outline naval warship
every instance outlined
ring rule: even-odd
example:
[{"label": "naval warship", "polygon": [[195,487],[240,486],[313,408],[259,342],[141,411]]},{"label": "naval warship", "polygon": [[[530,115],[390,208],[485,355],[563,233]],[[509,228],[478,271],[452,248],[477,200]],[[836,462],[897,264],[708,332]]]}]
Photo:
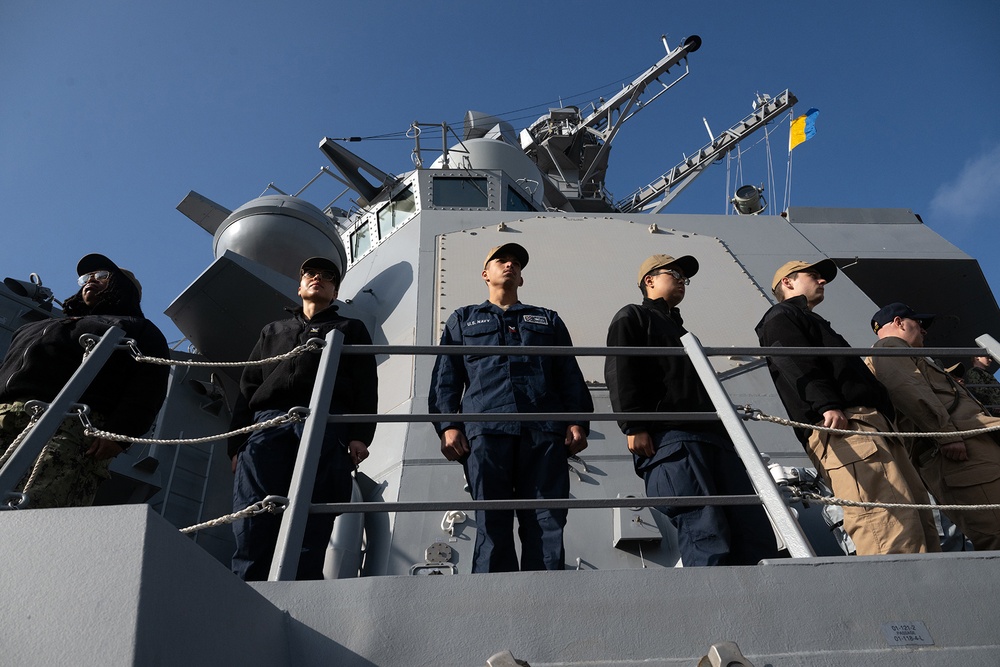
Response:
[{"label": "naval warship", "polygon": [[[857,349],[871,346],[870,313],[894,300],[940,314],[926,344],[962,356],[985,345],[1000,354],[986,334],[1000,332],[1000,310],[977,262],[933,231],[910,209],[791,208],[769,213],[761,186],[735,188],[731,215],[669,214],[663,210],[687,185],[749,137],[784,122],[797,100],[790,91],[756,97],[751,113],[633,193],[616,198],[605,187],[611,147],[624,122],[686,77],[701,40],[692,35],[666,55],[614,95],[585,107],[556,107],[519,131],[505,119],[470,110],[460,126],[413,123],[413,168],[396,176],[327,137],[318,146],[331,164],[316,175],[343,183],[347,197],[320,206],[308,201],[308,186],[290,194],[270,185],[263,195],[232,210],[192,191],[177,208],[212,236],[215,259],[165,311],[191,344],[173,352],[168,396],[149,438],[118,458],[94,508],[24,511],[12,489],[32,456],[13,456],[0,476],[4,557],[1,646],[6,664],[143,665],[770,665],[1000,665],[1000,639],[995,614],[997,553],[968,551],[885,557],[849,557],[828,512],[791,494],[796,480],[808,478],[808,460],[788,426],[743,419],[751,410],[784,417],[752,328],[773,301],[767,283],[775,268],[789,259],[833,259],[842,271],[820,311]],[[595,405],[589,448],[572,460],[565,571],[469,574],[476,520],[460,466],[444,459],[426,411],[435,342],[453,309],[486,298],[478,278],[486,249],[513,240],[530,250],[522,299],[557,310],[566,322]],[[364,322],[377,345],[380,422],[370,456],[357,471],[353,509],[337,518],[323,581],[294,582],[295,525],[310,508],[298,500],[302,475],[293,484],[272,580],[246,584],[230,573],[231,525],[180,530],[230,513],[232,479],[224,442],[241,368],[262,326],[296,304],[297,265],[312,255],[330,256],[344,269],[339,310]],[[787,556],[750,567],[683,568],[671,525],[648,503],[613,415],[602,371],[606,327],[620,306],[640,299],[632,278],[640,262],[652,253],[696,256],[702,267],[683,304],[689,353],[736,443]],[[20,324],[61,314],[38,277],[11,277],[0,290],[0,350]],[[322,353],[332,362],[347,351],[331,339]]]}]

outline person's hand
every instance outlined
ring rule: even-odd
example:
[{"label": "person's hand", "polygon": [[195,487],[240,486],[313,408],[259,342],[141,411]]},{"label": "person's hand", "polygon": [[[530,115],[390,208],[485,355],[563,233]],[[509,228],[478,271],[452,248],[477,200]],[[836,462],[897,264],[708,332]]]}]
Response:
[{"label": "person's hand", "polygon": [[86,451],[86,455],[92,456],[98,460],[104,460],[113,458],[124,452],[124,446],[118,442],[104,438],[98,437],[93,440],[90,448]]},{"label": "person's hand", "polygon": [[570,456],[574,456],[583,450],[587,448],[588,444],[586,435],[582,427],[578,425],[569,425],[566,431],[566,435],[564,443],[568,449]]},{"label": "person's hand", "polygon": [[940,451],[943,456],[954,461],[968,461],[968,456],[967,449],[963,441],[957,441],[945,444],[939,446]]},{"label": "person's hand", "polygon": [[364,442],[357,440],[351,440],[348,445],[348,452],[352,462],[356,467],[369,456],[369,451],[367,446]]},{"label": "person's hand", "polygon": [[648,432],[638,432],[636,433],[627,435],[628,447],[630,451],[634,454],[648,458],[652,457],[655,453],[655,449],[652,438]]},{"label": "person's hand", "polygon": [[845,430],[848,429],[848,421],[845,414],[840,409],[836,409],[832,410],[828,410],[823,413],[823,427]]},{"label": "person's hand", "polygon": [[470,448],[465,434],[459,429],[452,428],[445,431],[441,436],[441,450],[446,459],[453,461],[457,461],[462,459],[470,453]]}]

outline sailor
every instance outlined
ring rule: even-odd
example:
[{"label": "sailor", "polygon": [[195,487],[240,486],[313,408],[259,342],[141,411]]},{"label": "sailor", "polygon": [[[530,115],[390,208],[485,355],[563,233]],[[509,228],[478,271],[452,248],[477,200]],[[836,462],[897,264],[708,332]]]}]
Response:
[{"label": "sailor", "polygon": [[[570,490],[567,457],[586,449],[589,421],[463,422],[456,418],[434,424],[446,459],[463,463],[473,499],[480,500],[567,498]],[[431,413],[593,412],[592,398],[574,356],[504,355],[440,355],[436,360],[428,400]],[[514,242],[491,248],[485,259],[482,275],[490,295],[486,302],[459,308],[449,317],[441,337],[440,345],[572,346],[569,332],[555,311],[520,303],[517,290],[523,285],[521,272],[528,262],[528,251]],[[521,544],[520,570],[555,570],[564,568],[563,530],[568,516],[565,509],[518,510],[517,514]],[[513,537],[514,511],[493,510],[476,513],[478,525],[472,572],[518,571],[518,563]]]},{"label": "sailor", "polygon": [[[808,429],[795,429],[810,458],[838,498],[854,501],[910,504],[928,502],[927,495],[901,443],[893,438],[869,435],[869,431],[893,432],[894,409],[885,388],[874,378],[860,358],[852,356],[804,356],[776,355],[767,358],[771,376],[789,417],[795,421],[858,433],[847,435]],[[825,286],[837,276],[837,267],[831,258],[813,262],[792,260],[779,267],[772,280],[772,290],[778,302],[769,309],[755,328],[762,347],[850,347],[847,342],[827,321],[812,311],[824,300]],[[940,550],[932,513],[908,508],[866,508],[844,507],[844,529],[853,541],[858,555],[917,553]]]},{"label": "sailor", "polygon": [[[1000,419],[990,415],[979,401],[975,398],[940,365],[927,357],[871,356],[865,361],[879,381],[885,386],[896,409],[899,429],[910,432],[949,433],[1000,425]],[[940,504],[997,505],[1000,501],[1000,449],[995,434],[987,433],[973,436],[946,435],[914,439],[907,443],[910,457],[925,485]],[[882,308],[871,318],[871,326],[879,338],[873,348],[923,348],[926,330],[934,320],[934,315],[918,314],[904,304],[896,302]],[[972,543],[976,550],[1000,550],[1000,509],[943,511]]]},{"label": "sailor", "polygon": [[[339,315],[334,301],[338,294],[341,277],[338,265],[326,257],[311,257],[301,264],[298,293],[303,305],[292,311],[292,317],[265,325],[249,359],[255,361],[284,354],[314,338],[324,338],[334,328],[344,333],[344,344],[371,345],[371,338],[363,322]],[[234,512],[274,495],[287,495],[304,424],[293,423],[251,432],[249,436],[232,437],[228,445],[235,475],[233,495]],[[265,421],[287,413],[292,407],[309,405],[321,355],[312,352],[263,366],[247,366],[243,372],[232,423],[234,429]],[[348,502],[352,496],[352,470],[367,458],[377,423],[327,424],[312,499],[313,503]],[[281,519],[267,512],[235,523],[236,550],[232,562],[232,571],[245,580],[264,580],[268,577]],[[374,355],[345,355],[340,359],[329,413],[375,414],[377,410],[377,373]],[[322,579],[324,560],[335,516],[330,514],[312,514],[308,520],[296,579]]]},{"label": "sailor", "polygon": [[1000,417],[1000,384],[993,373],[997,364],[991,356],[979,356],[972,358],[970,367],[964,371],[962,378],[964,383],[975,397],[984,404],[987,410],[991,415]]},{"label": "sailor", "polygon": [[[87,254],[77,264],[79,291],[63,302],[63,317],[26,324],[16,331],[0,369],[0,452],[29,424],[29,416],[24,410],[24,403],[31,400],[51,402],[81,364],[84,350],[79,341],[83,334],[103,335],[111,327],[121,328],[146,356],[164,358],[169,356],[168,344],[159,329],[144,316],[140,306],[141,286],[134,274],[101,254]],[[28,496],[28,508],[48,508],[92,505],[101,481],[110,478],[109,461],[124,451],[129,444],[107,438],[86,436],[82,422],[75,416],[64,420],[36,461],[28,489],[18,485]],[[136,362],[129,351],[119,350],[113,353],[79,400],[90,408],[89,421],[98,429],[125,436],[140,437],[149,430],[165,398],[169,367]]]},{"label": "sailor", "polygon": [[[718,422],[622,420],[618,422],[633,458],[636,473],[644,479],[647,496],[753,495],[755,491],[724,427]],[[678,545],[683,566],[747,565],[778,556],[775,537],[763,508],[758,505],[659,507],[677,529]],[[641,305],[629,304],[620,309],[609,326],[607,346],[682,347],[681,338],[686,332],[677,305],[684,299],[687,286],[700,267],[694,256],[673,257],[661,254],[648,257],[638,269],[638,287],[643,296]],[[715,408],[689,359],[685,356],[607,356],[604,375],[609,389],[611,404],[616,412],[715,412]]]}]

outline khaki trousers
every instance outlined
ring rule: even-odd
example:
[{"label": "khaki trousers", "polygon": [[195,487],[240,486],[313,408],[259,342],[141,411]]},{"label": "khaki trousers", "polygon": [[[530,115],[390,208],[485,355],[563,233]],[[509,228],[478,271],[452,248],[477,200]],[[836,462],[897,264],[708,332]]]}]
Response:
[{"label": "khaki trousers", "polygon": [[[968,457],[968,461],[952,461],[938,453],[918,467],[918,471],[926,486],[940,504],[973,505],[1000,504],[1000,446],[988,433],[964,439]],[[975,550],[1000,550],[1000,509],[942,511],[973,544]]]},{"label": "khaki trousers", "polygon": [[[843,411],[855,436],[812,431],[806,446],[810,457],[837,497],[850,501],[894,503],[929,503],[928,498],[920,478],[910,461],[903,445],[894,439],[870,435],[869,431],[893,431],[895,427],[876,410],[863,407],[851,407]],[[873,555],[941,551],[932,513],[928,510],[844,507],[844,528],[855,544],[857,555]]]}]

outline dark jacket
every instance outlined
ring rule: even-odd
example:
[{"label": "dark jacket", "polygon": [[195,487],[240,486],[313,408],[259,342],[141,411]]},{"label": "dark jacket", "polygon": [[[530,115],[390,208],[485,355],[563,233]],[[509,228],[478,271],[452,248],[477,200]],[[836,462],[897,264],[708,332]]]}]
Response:
[{"label": "dark jacket", "polygon": [[[689,359],[685,356],[640,357],[608,356],[605,363],[605,376],[613,409],[617,412],[715,412],[715,408]],[[669,307],[664,300],[644,298],[642,305],[629,304],[617,312],[608,329],[607,346],[668,347],[682,347],[681,337],[687,333],[678,309]],[[666,421],[646,422],[621,419],[618,423],[623,433],[654,432],[677,429],[722,431],[719,422]]]},{"label": "dark jacket", "polygon": [[[772,379],[789,416],[793,420],[813,424],[822,421],[824,411],[860,406],[876,409],[890,420],[894,418],[894,411],[886,390],[875,378],[861,359],[856,356],[774,356],[767,359]],[[755,328],[762,347],[850,347],[847,341],[833,330],[829,322],[809,310],[805,296],[797,296],[776,304],[769,309]],[[807,440],[808,432],[797,428],[796,433],[803,444]]]},{"label": "dark jacket", "polygon": [[[613,409],[618,412],[716,412],[715,407],[687,356],[628,357],[608,356],[605,363],[605,376]],[[669,307],[665,300],[644,298],[642,305],[629,304],[617,312],[608,329],[607,346],[666,347],[682,347],[681,337],[687,333],[678,309]],[[724,427],[717,421],[638,421],[625,419],[617,423],[626,435],[642,432],[657,434],[669,431],[683,432],[686,441],[698,436],[721,436],[721,440],[714,437],[708,438],[713,442],[724,443],[730,447]],[[651,459],[634,455],[634,465],[638,473],[660,463],[671,448],[659,448]]]},{"label": "dark jacket", "polygon": [[[593,412],[592,398],[574,356],[505,355],[440,355],[435,363],[428,399],[430,413]],[[448,319],[440,341],[440,345],[572,346],[568,330],[555,311],[519,303],[504,310],[487,301],[481,304],[459,308]],[[469,437],[484,433],[520,434],[522,422],[474,422],[446,421],[434,424],[439,435],[449,428],[459,428]],[[550,433],[565,434],[567,422],[541,421],[522,424]],[[589,421],[572,422],[589,431]]]},{"label": "dark jacket", "polygon": [[[308,407],[319,367],[321,351],[315,351],[261,366],[247,366],[242,373],[240,394],[233,412],[232,429],[238,429],[253,423],[253,414],[262,410],[287,410],[297,406]],[[333,328],[343,331],[345,344],[371,345],[373,341],[362,321],[340,316],[334,304],[307,320],[300,307],[294,310],[292,318],[273,322],[264,327],[249,359],[255,361],[283,354],[313,338],[323,339]],[[374,355],[343,355],[340,359],[330,406],[330,414],[377,414],[377,369]],[[375,422],[345,424],[345,439],[371,443],[376,427]],[[228,453],[233,457],[245,444],[247,435],[229,438]]]},{"label": "dark jacket", "polygon": [[[81,364],[84,349],[78,341],[82,334],[103,335],[112,325],[124,329],[126,337],[134,339],[143,355],[152,357],[169,358],[169,350],[164,336],[152,322],[140,316],[89,315],[45,320],[24,325],[15,333],[0,370],[0,402],[6,403],[36,399],[50,403]],[[103,430],[135,437],[143,435],[149,430],[165,398],[169,367],[136,362],[128,350],[116,350],[79,400],[103,417]]]}]

